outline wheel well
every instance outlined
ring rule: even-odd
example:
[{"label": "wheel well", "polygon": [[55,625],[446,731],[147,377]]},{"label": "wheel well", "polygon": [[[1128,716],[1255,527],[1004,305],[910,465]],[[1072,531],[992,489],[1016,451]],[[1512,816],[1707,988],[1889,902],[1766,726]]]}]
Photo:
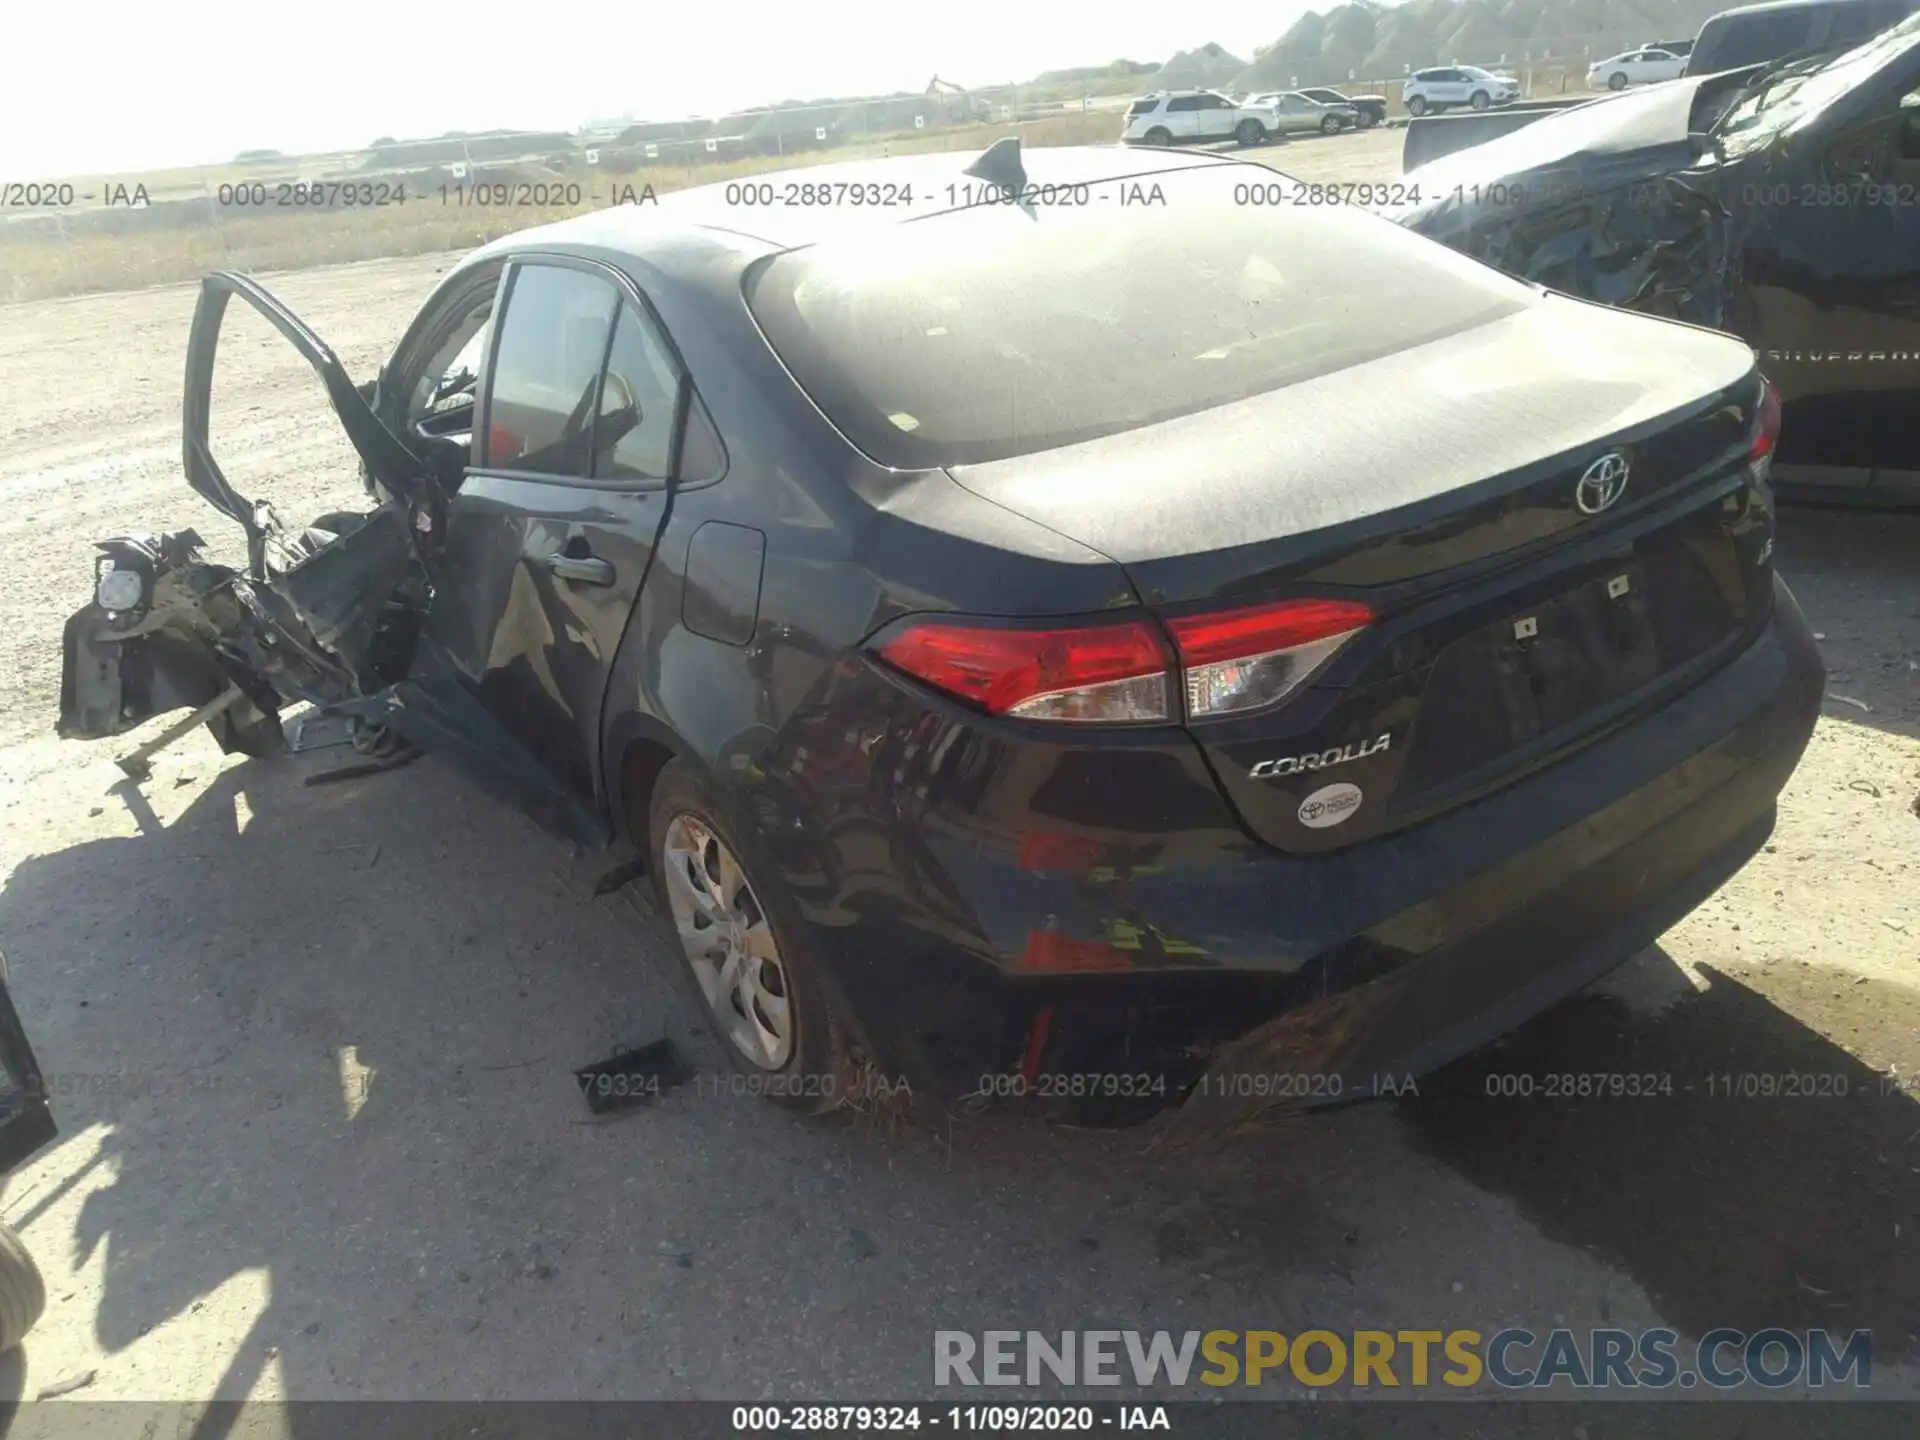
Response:
[{"label": "wheel well", "polygon": [[630,743],[622,753],[619,792],[623,810],[621,818],[627,828],[628,838],[644,849],[648,839],[646,830],[653,789],[662,771],[676,756],[673,750],[658,741],[639,739]]}]

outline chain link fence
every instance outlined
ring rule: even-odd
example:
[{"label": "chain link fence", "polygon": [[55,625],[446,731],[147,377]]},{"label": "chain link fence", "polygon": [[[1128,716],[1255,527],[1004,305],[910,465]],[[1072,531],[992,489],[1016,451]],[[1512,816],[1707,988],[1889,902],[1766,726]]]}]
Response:
[{"label": "chain link fence", "polygon": [[1106,93],[1045,91],[1020,86],[763,109],[710,119],[611,126],[588,132],[491,131],[412,142],[378,141],[361,151],[291,157],[255,152],[230,164],[38,184],[0,176],[0,301],[17,301],[192,280],[213,269],[268,271],[421,253],[464,250],[518,229],[612,205],[648,206],[674,190],[792,167],[927,151],[976,151],[1004,134],[1019,134],[1031,146],[1114,142],[1118,138],[1131,89],[1122,82]]},{"label": "chain link fence", "polygon": [[[978,150],[1002,135],[1018,133],[1029,146],[1111,143],[1119,138],[1129,100],[1151,87],[1150,75],[1119,75],[1075,86],[942,87],[925,93],[750,110],[715,119],[603,125],[583,132],[489,131],[412,141],[379,140],[359,151],[291,157],[252,151],[225,165],[38,184],[0,175],[0,301],[17,301],[186,281],[215,269],[270,271],[422,253],[464,250],[528,226],[611,205],[648,205],[674,190],[792,167],[920,152]],[[1515,74],[1530,97],[1583,91],[1588,62],[1637,42],[1592,35],[1543,39],[1504,53],[1434,57],[1428,64],[1472,63]],[[1390,115],[1399,113],[1400,76],[1358,76],[1341,81],[1302,73],[1288,86],[1326,84],[1387,98]]]}]

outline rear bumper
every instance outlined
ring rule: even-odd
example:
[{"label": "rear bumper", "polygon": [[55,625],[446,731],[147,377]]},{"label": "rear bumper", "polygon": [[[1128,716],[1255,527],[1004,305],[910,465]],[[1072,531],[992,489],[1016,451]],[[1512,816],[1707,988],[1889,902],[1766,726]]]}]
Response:
[{"label": "rear bumper", "polygon": [[[1258,845],[1160,847],[1160,864],[1068,870],[1022,868],[998,837],[931,832],[918,859],[950,902],[937,914],[911,904],[905,888],[876,905],[846,897],[811,937],[861,1032],[889,1068],[942,1093],[1059,1094],[1166,1103],[1233,1060],[1235,1041],[1277,1021],[1299,1025],[1287,1071],[1317,1077],[1302,1098],[1319,1104],[1367,1097],[1378,1083],[1426,1071],[1498,1035],[1629,958],[1711,893],[1764,843],[1777,799],[1811,735],[1824,686],[1824,669],[1797,605],[1777,581],[1775,611],[1756,641],[1689,692],[1538,773],[1427,823],[1329,855],[1287,856]],[[1089,1077],[1063,1087],[1046,1076]]]}]

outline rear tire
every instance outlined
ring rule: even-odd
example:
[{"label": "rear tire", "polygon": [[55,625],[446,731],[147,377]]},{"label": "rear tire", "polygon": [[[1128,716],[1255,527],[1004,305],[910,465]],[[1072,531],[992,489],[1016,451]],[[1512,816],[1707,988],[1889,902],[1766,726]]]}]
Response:
[{"label": "rear tire", "polygon": [[1147,132],[1144,138],[1146,145],[1158,147],[1165,147],[1170,145],[1172,137],[1169,131],[1161,127],[1155,127]]},{"label": "rear tire", "polygon": [[1622,72],[1617,71],[1608,77],[1608,90],[1617,92],[1625,88],[1628,82],[1626,75]]},{"label": "rear tire", "polygon": [[44,1312],[46,1305],[46,1290],[41,1273],[18,1233],[10,1226],[0,1224],[0,1354],[10,1351],[19,1345]]},{"label": "rear tire", "polygon": [[733,829],[716,797],[690,766],[675,759],[662,770],[654,786],[646,823],[649,867],[658,911],[672,928],[680,953],[679,972],[733,1070],[747,1079],[745,1090],[786,1108],[812,1114],[833,1110],[849,1093],[852,1071],[845,1029],[834,1010],[811,957],[803,953],[798,910],[756,844]]},{"label": "rear tire", "polygon": [[1264,142],[1267,137],[1267,132],[1260,122],[1250,118],[1241,122],[1236,129],[1235,138],[1242,147],[1250,147]]},{"label": "rear tire", "polygon": [[1406,106],[1408,113],[1415,118],[1423,117],[1428,112],[1428,104],[1424,96],[1416,95],[1407,101]]},{"label": "rear tire", "polygon": [[1472,93],[1470,100],[1471,107],[1476,111],[1485,111],[1491,107],[1491,97],[1486,91],[1477,90]]}]

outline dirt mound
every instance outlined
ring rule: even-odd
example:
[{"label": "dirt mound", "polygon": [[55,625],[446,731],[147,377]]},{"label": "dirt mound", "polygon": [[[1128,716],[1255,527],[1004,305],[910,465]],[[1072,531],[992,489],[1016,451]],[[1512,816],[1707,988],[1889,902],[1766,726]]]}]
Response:
[{"label": "dirt mound", "polygon": [[1187,89],[1224,85],[1246,67],[1246,62],[1217,44],[1210,43],[1193,50],[1178,52],[1161,66],[1150,79],[1149,88],[1170,90]]}]

